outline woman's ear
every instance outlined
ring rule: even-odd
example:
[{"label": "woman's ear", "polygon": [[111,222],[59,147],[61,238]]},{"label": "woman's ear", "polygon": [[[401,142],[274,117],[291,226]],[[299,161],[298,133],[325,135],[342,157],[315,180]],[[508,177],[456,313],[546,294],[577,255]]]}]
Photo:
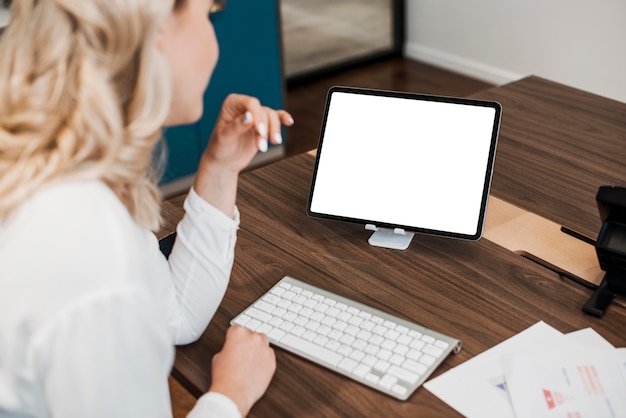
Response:
[{"label": "woman's ear", "polygon": [[0,33],[2,33],[3,29],[7,26],[10,20],[11,14],[9,8],[0,2]]},{"label": "woman's ear", "polygon": [[158,49],[162,52],[164,51],[165,43],[166,43],[167,33],[171,30],[168,28],[172,25],[171,24],[170,20],[173,19],[171,13],[161,25],[158,31],[157,36],[157,45]]}]

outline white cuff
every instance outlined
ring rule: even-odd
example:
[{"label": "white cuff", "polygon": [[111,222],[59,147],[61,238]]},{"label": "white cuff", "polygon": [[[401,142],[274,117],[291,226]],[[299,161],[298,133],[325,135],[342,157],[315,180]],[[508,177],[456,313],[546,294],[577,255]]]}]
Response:
[{"label": "white cuff", "polygon": [[204,418],[208,417],[231,418],[242,418],[240,411],[234,402],[228,396],[215,392],[209,392],[201,396],[192,410],[187,416],[187,418]]},{"label": "white cuff", "polygon": [[237,206],[234,207],[234,219],[229,217],[228,216],[200,197],[195,191],[192,186],[186,198],[185,207],[185,211],[192,211],[206,214],[215,219],[218,219],[222,224],[231,226],[232,227],[238,227],[240,220],[239,212]]}]

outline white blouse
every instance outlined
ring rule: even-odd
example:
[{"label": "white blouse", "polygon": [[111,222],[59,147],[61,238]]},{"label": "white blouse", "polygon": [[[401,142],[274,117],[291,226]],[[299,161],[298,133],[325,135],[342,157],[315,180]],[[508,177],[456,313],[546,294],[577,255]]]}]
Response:
[{"label": "white blouse", "polygon": [[[155,235],[135,224],[124,206],[106,185],[98,180],[51,185],[36,194],[8,219],[0,220],[0,417],[172,417],[167,379],[174,361],[174,345],[195,341],[202,334],[223,298],[232,268],[239,217],[231,219],[204,201],[192,189],[185,202],[186,214],[178,226],[176,242],[168,262],[161,253]],[[210,392],[199,399],[189,417],[211,416],[238,417],[240,413],[230,398]]]}]

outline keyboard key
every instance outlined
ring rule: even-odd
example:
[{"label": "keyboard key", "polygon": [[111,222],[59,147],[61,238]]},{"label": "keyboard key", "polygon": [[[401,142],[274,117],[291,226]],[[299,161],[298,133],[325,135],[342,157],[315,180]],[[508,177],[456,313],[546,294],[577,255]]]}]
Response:
[{"label": "keyboard key", "polygon": [[372,333],[382,336],[388,331],[388,329],[382,325],[377,325],[372,329]]},{"label": "keyboard key", "polygon": [[406,360],[402,365],[403,368],[410,371],[415,373],[421,376],[422,375],[427,371],[427,366],[421,363],[411,360]]},{"label": "keyboard key", "polygon": [[321,325],[317,330],[316,332],[321,335],[326,336],[333,330],[329,327],[325,325]]},{"label": "keyboard key", "polygon": [[374,370],[384,373],[388,370],[391,365],[389,362],[383,360],[379,360],[374,366]]},{"label": "keyboard key", "polygon": [[306,331],[303,327],[299,326],[296,326],[290,330],[290,333],[294,335],[299,337],[303,335]]},{"label": "keyboard key", "polygon": [[279,327],[282,330],[288,332],[293,328],[296,327],[294,326],[296,325],[291,322],[284,321]]},{"label": "keyboard key", "polygon": [[356,361],[360,361],[365,357],[365,353],[356,349],[352,351],[349,356],[350,358]]},{"label": "keyboard key", "polygon": [[377,345],[379,346],[385,341],[383,337],[379,335],[372,335],[368,341],[371,344]]},{"label": "keyboard key", "polygon": [[423,353],[429,354],[430,355],[436,358],[442,355],[444,351],[441,349],[432,345],[428,344],[422,349]]},{"label": "keyboard key", "polygon": [[353,350],[351,347],[345,344],[343,344],[335,351],[339,354],[343,356],[348,356]]},{"label": "keyboard key", "polygon": [[358,362],[352,359],[348,358],[345,358],[339,362],[338,367],[340,369],[350,372],[357,366]]},{"label": "keyboard key", "polygon": [[428,344],[432,344],[435,342],[435,338],[431,336],[427,335],[423,335],[421,338],[422,341]]},{"label": "keyboard key", "polygon": [[350,306],[346,309],[347,312],[353,315],[358,315],[360,311],[357,308]]},{"label": "keyboard key", "polygon": [[257,328],[263,324],[264,323],[260,321],[257,319],[253,318],[246,322],[245,327],[250,330],[255,331],[256,331]]},{"label": "keyboard key", "polygon": [[396,365],[402,365],[402,364],[405,360],[406,359],[402,356],[397,354],[393,354],[389,359],[389,363]]},{"label": "keyboard key", "polygon": [[363,311],[362,310],[359,314],[359,318],[360,317],[366,320],[370,319],[372,315],[370,313]]},{"label": "keyboard key", "polygon": [[435,347],[436,346],[442,349],[442,350],[446,350],[449,346],[450,345],[446,342],[441,340],[437,340],[435,343]]},{"label": "keyboard key", "polygon": [[285,309],[278,307],[271,312],[271,314],[275,317],[277,317],[282,318],[287,312]]},{"label": "keyboard key", "polygon": [[341,345],[338,341],[334,340],[330,340],[326,343],[325,347],[330,350],[334,351],[338,351],[337,350]]},{"label": "keyboard key", "polygon": [[412,340],[413,339],[409,336],[405,334],[398,336],[397,341],[399,345],[400,344],[408,346]]},{"label": "keyboard key", "polygon": [[419,359],[420,358],[422,354],[421,352],[417,350],[411,349],[406,354],[407,359],[410,359],[415,361]]},{"label": "keyboard key", "polygon": [[369,345],[365,347],[364,351],[369,354],[372,355],[374,355],[380,350],[378,346],[377,345],[369,344]]},{"label": "keyboard key", "polygon": [[289,311],[295,313],[299,313],[299,312],[302,308],[302,306],[296,303],[291,303],[287,309]]},{"label": "keyboard key", "polygon": [[369,354],[366,354],[362,361],[360,362],[370,367],[374,367],[374,363],[375,365],[378,360],[377,358]]},{"label": "keyboard key", "polygon": [[262,322],[266,322],[272,317],[271,314],[264,312],[254,308],[251,308],[246,311],[247,315]]},{"label": "keyboard key", "polygon": [[348,325],[344,332],[349,335],[354,336],[359,332],[359,328],[356,327],[352,325]]},{"label": "keyboard key", "polygon": [[384,337],[389,340],[395,341],[400,335],[401,334],[394,330],[390,330],[385,333]]},{"label": "keyboard key", "polygon": [[428,366],[430,366],[434,364],[435,362],[435,358],[429,355],[425,354],[423,354],[418,361]]},{"label": "keyboard key", "polygon": [[416,350],[420,350],[420,352],[425,345],[427,344],[420,340],[414,340],[409,344],[410,348],[412,348]]},{"label": "keyboard key", "polygon": [[387,328],[391,330],[395,329],[396,325],[396,323],[392,321],[387,320],[383,322],[383,325]]},{"label": "keyboard key", "polygon": [[404,345],[399,344],[395,346],[392,351],[396,354],[398,354],[402,356],[405,356],[409,350],[409,347]]},{"label": "keyboard key", "polygon": [[334,352],[323,347],[321,347],[313,343],[297,337],[291,334],[286,334],[280,342],[283,345],[304,353],[308,356],[310,356],[322,362],[336,366],[342,358],[342,356]]},{"label": "keyboard key", "polygon": [[402,325],[397,325],[399,326],[396,326],[395,330],[401,334],[407,334],[409,331],[410,330],[406,327]]},{"label": "keyboard key", "polygon": [[415,338],[421,338],[423,334],[420,332],[414,330],[410,330],[408,334],[410,337]]},{"label": "keyboard key", "polygon": [[368,373],[365,377],[366,380],[374,384],[378,383],[379,379],[380,379],[379,376],[371,373]]},{"label": "keyboard key", "polygon": [[286,331],[277,328],[273,328],[267,335],[271,342],[276,342],[280,341],[282,337],[286,335]]},{"label": "keyboard key", "polygon": [[321,325],[317,322],[312,320],[310,320],[303,326],[307,329],[312,331],[316,331],[320,326]]},{"label": "keyboard key", "polygon": [[280,296],[286,291],[286,289],[281,287],[276,287],[271,290],[271,293],[275,295]]},{"label": "keyboard key", "polygon": [[384,349],[382,349],[378,351],[376,355],[377,357],[383,360],[387,360],[392,355],[391,351]]},{"label": "keyboard key", "polygon": [[309,320],[305,317],[301,316],[297,316],[291,321],[295,324],[299,326],[304,326]]},{"label": "keyboard key", "polygon": [[296,294],[298,295],[294,296],[292,300],[291,300],[293,303],[302,304],[307,300],[307,298],[300,294]]},{"label": "keyboard key", "polygon": [[345,311],[341,311],[337,316],[337,319],[343,321],[347,322],[352,316],[351,314]]},{"label": "keyboard key", "polygon": [[244,326],[246,322],[248,322],[251,318],[248,316],[244,314],[241,315],[240,315],[235,319],[234,323],[240,325],[240,326]]},{"label": "keyboard key", "polygon": [[353,374],[359,377],[363,377],[369,373],[371,369],[372,368],[364,364],[359,364],[359,365],[355,367],[352,371]]},{"label": "keyboard key", "polygon": [[316,344],[321,346],[325,346],[328,342],[329,340],[326,336],[317,334],[319,335],[312,341]]},{"label": "keyboard key", "polygon": [[262,300],[261,300],[254,304],[254,307],[261,311],[271,314],[275,307],[275,306]]},{"label": "keyboard key", "polygon": [[404,386],[397,384],[392,387],[392,391],[403,397],[407,392],[407,388]]},{"label": "keyboard key", "polygon": [[255,331],[259,333],[266,334],[273,328],[272,326],[266,323],[262,324],[258,327],[257,327]]},{"label": "keyboard key", "polygon": [[365,348],[369,344],[363,340],[357,339],[352,343],[352,347],[358,350],[364,350]]},{"label": "keyboard key", "polygon": [[313,341],[317,336],[317,334],[311,331],[308,330],[304,332],[301,337],[306,340],[309,341]]},{"label": "keyboard key", "polygon": [[313,299],[308,299],[304,301],[303,305],[308,308],[313,308],[319,303]]},{"label": "keyboard key", "polygon": [[381,387],[388,389],[389,389],[396,383],[398,379],[394,376],[388,375],[386,375],[382,377],[378,383]]},{"label": "keyboard key", "polygon": [[347,334],[345,334],[338,340],[343,344],[350,345],[356,340],[355,337],[352,336]]},{"label": "keyboard key", "polygon": [[313,309],[321,313],[325,313],[330,307],[328,304],[324,303],[317,303],[319,304],[315,305]]},{"label": "keyboard key", "polygon": [[410,384],[414,384],[418,381],[419,377],[418,375],[414,373],[397,366],[391,366],[387,371],[387,373],[398,378],[399,379],[404,381]]},{"label": "keyboard key", "polygon": [[343,331],[347,328],[348,324],[346,322],[340,321],[338,321],[334,323],[332,327],[337,330],[339,331]]},{"label": "keyboard key", "polygon": [[271,294],[267,294],[261,299],[265,302],[275,305],[281,300],[283,300],[281,298],[275,295]]},{"label": "keyboard key", "polygon": [[392,350],[396,345],[396,344],[394,341],[386,339],[381,344],[381,348],[388,350]]},{"label": "keyboard key", "polygon": [[303,308],[298,312],[299,314],[308,318],[313,314],[313,310],[303,305]]}]

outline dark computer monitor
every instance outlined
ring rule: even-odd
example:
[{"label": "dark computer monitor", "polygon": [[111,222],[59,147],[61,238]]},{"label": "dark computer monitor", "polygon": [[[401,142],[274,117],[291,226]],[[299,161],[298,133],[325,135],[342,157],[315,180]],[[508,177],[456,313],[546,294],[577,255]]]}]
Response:
[{"label": "dark computer monitor", "polygon": [[328,93],[307,210],[312,217],[365,224],[367,229],[376,231],[368,241],[373,245],[403,249],[407,248],[415,232],[477,241],[481,237],[491,180],[501,115],[501,106],[498,102],[346,87],[332,87]]}]

